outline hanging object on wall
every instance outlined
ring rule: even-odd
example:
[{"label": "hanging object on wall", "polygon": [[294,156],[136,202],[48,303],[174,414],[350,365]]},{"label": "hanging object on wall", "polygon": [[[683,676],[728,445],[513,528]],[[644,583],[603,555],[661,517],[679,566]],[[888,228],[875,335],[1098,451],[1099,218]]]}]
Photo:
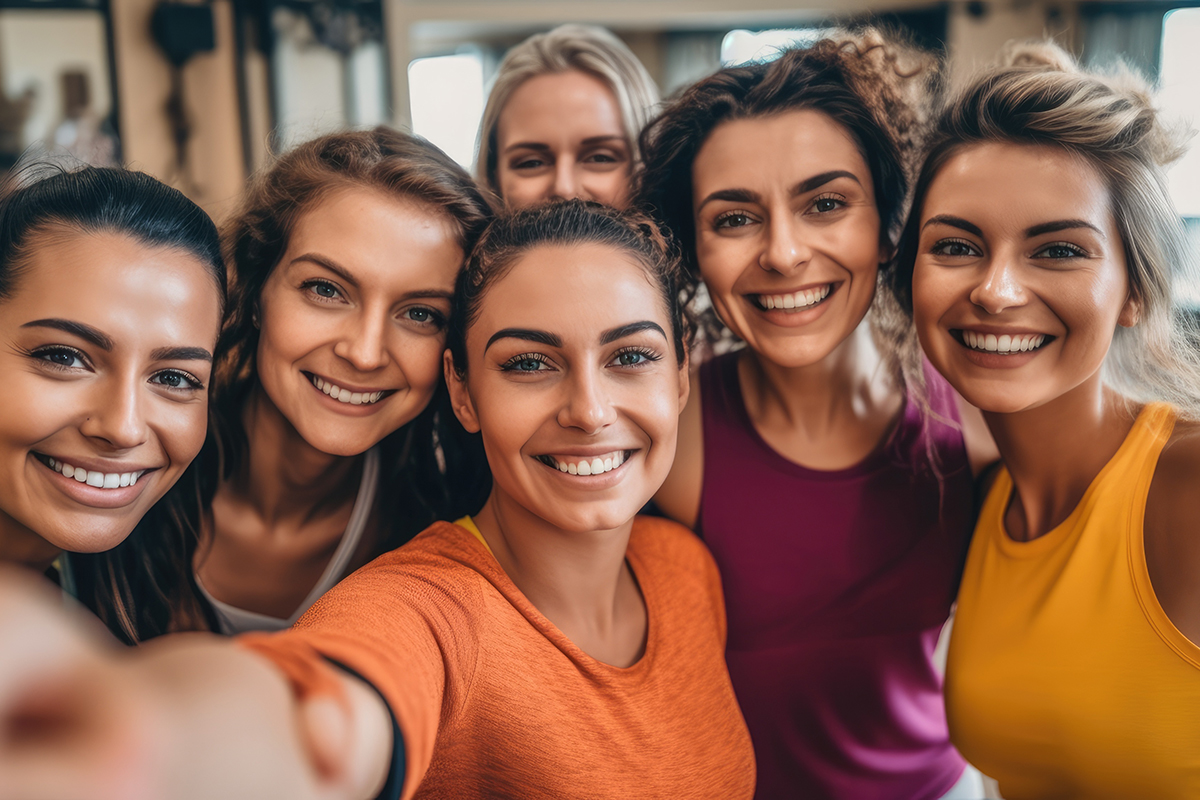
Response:
[{"label": "hanging object on wall", "polygon": [[187,193],[194,194],[200,191],[188,165],[188,146],[193,131],[185,100],[183,81],[183,67],[195,54],[215,50],[215,28],[212,7],[207,4],[189,4],[174,2],[162,2],[156,8],[151,19],[152,34],[171,64],[171,90],[164,108],[170,123],[175,151],[174,172],[167,180],[179,182]]}]

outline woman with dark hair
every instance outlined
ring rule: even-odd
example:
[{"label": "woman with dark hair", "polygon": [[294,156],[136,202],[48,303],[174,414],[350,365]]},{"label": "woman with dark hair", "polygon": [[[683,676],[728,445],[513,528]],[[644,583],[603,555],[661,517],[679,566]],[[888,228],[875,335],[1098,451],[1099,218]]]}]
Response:
[{"label": "woman with dark hair", "polygon": [[947,667],[946,699],[953,742],[993,778],[1006,798],[1194,798],[1200,796],[1200,498],[1200,362],[1196,333],[1173,304],[1173,278],[1190,266],[1185,230],[1168,194],[1165,167],[1182,154],[1179,132],[1163,122],[1146,81],[1126,71],[1103,75],[1085,71],[1053,44],[1025,44],[1007,51],[1005,63],[976,77],[948,102],[934,129],[905,235],[896,286],[910,301],[919,337],[933,364],[967,400],[981,408],[1004,460],[983,503],[964,572]]},{"label": "woman with dark hair", "polygon": [[[0,574],[0,727],[13,733],[0,738],[0,797],[130,797],[141,786],[145,796],[180,798],[561,798],[565,797],[749,799],[754,787],[754,755],[723,664],[724,620],[719,574],[705,548],[690,532],[666,519],[635,517],[672,467],[680,411],[688,395],[687,348],[691,334],[678,299],[678,263],[649,218],[571,200],[498,220],[478,245],[459,284],[445,366],[455,412],[466,427],[481,433],[494,481],[487,502],[477,515],[435,524],[412,541],[355,573],[322,598],[290,632],[244,637],[237,645],[210,637],[165,637],[122,659],[82,638],[45,606]],[[51,675],[42,690],[68,700],[54,705],[52,727],[45,708],[26,701],[39,669]],[[41,630],[36,648],[12,648],[25,619]]]},{"label": "woman with dark hair", "polygon": [[114,169],[89,168],[54,174],[7,192],[0,202],[0,357],[10,381],[0,413],[0,559],[53,573],[64,588],[94,610],[118,636],[130,641],[139,627],[163,623],[166,610],[191,595],[185,541],[165,521],[179,510],[171,500],[158,501],[187,471],[205,438],[212,353],[220,327],[226,280],[216,228],[204,212],[180,193],[144,174]]},{"label": "woman with dark hair", "polygon": [[223,232],[232,275],[228,321],[218,344],[213,389],[213,438],[198,460],[194,526],[199,543],[194,559],[198,585],[220,631],[277,630],[291,626],[318,597],[352,570],[400,544],[437,519],[479,508],[486,485],[482,456],[450,415],[440,367],[455,282],[466,254],[492,215],[489,201],[459,166],[428,142],[384,127],[372,131],[332,134],[301,145],[281,157],[251,184],[242,207]]},{"label": "woman with dark hair", "polygon": [[730,621],[728,666],[757,751],[760,797],[899,798],[979,797],[983,788],[949,742],[934,649],[952,606],[972,518],[972,470],[991,460],[986,433],[972,441],[981,424],[936,375],[926,376],[915,340],[892,295],[876,286],[888,269],[904,214],[929,69],[924,58],[870,31],[828,38],[767,63],[724,69],[688,88],[644,131],[641,202],[660,216],[678,237],[694,293],[702,282],[718,319],[709,319],[710,344],[727,351],[729,334],[746,345],[700,366],[697,390],[682,417],[679,457],[655,502],[667,515],[697,529],[721,567]]}]

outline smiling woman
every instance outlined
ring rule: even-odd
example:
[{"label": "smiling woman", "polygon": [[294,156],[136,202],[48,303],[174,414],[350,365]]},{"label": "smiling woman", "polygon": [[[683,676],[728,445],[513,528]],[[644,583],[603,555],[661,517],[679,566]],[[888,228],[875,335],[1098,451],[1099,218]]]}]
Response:
[{"label": "smiling woman", "polygon": [[[448,798],[707,797],[749,800],[756,780],[753,753],[723,662],[725,627],[719,575],[705,548],[691,532],[667,520],[635,517],[667,475],[674,455],[679,413],[688,396],[687,325],[678,302],[678,265],[650,220],[573,200],[499,219],[484,237],[461,279],[445,366],[455,411],[467,427],[481,432],[495,484],[480,514],[433,525],[413,541],[356,572],[328,594],[290,631],[244,637],[238,647],[211,637],[163,637],[122,662],[86,644],[32,599],[0,579],[0,654],[23,631],[5,619],[37,617],[51,633],[42,647],[0,659],[0,724],[26,716],[16,735],[0,738],[0,767],[15,796],[34,798],[52,775],[67,774],[56,786],[64,796],[130,796],[129,786],[150,785],[164,797]],[[69,702],[48,736],[31,735],[47,712],[23,701],[32,672],[51,664],[63,678],[47,688],[57,697],[104,696],[111,709]]]},{"label": "smiling woman", "polygon": [[201,210],[177,192],[142,174],[106,168],[57,174],[10,193],[0,203],[0,360],[10,382],[0,415],[0,557],[46,571],[57,558],[57,578],[126,639],[145,607],[187,594],[188,572],[181,564],[185,547],[151,521],[126,542],[136,525],[186,470],[204,441],[207,418],[207,387],[224,298],[224,272],[214,225]]},{"label": "smiling woman", "polygon": [[1081,71],[1067,54],[1049,44],[1015,46],[1006,55],[1006,63],[978,76],[951,99],[939,117],[919,179],[896,278],[911,307],[920,339],[936,368],[984,414],[1004,461],[982,507],[964,572],[947,667],[946,700],[953,741],[971,761],[996,779],[1005,798],[1193,798],[1200,795],[1196,710],[1200,703],[1200,506],[1195,484],[1200,468],[1200,354],[1171,301],[1172,272],[1188,267],[1182,224],[1167,195],[1164,167],[1182,152],[1176,137],[1161,121],[1146,83],[1128,72],[1104,76]]}]

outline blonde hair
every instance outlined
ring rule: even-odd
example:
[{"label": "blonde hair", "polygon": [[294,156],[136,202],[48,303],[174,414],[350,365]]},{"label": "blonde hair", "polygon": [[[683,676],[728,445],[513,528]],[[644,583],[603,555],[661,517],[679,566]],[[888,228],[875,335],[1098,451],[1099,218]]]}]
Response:
[{"label": "blonde hair", "polygon": [[612,91],[621,112],[625,134],[631,148],[635,167],[639,164],[638,135],[656,110],[659,99],[658,90],[645,68],[623,42],[605,28],[567,23],[544,33],[535,34],[511,49],[500,64],[485,106],[477,142],[476,177],[479,182],[498,193],[496,142],[497,128],[502,111],[517,88],[533,77],[577,70],[598,78]]},{"label": "blonde hair", "polygon": [[926,158],[917,180],[912,211],[901,242],[900,268],[895,272],[896,292],[911,315],[911,281],[924,196],[937,173],[961,148],[986,141],[1053,146],[1082,159],[1096,170],[1109,190],[1114,218],[1124,247],[1130,291],[1139,304],[1140,319],[1133,328],[1118,328],[1104,368],[1106,382],[1128,399],[1140,401],[1162,400],[1174,404],[1184,418],[1200,419],[1200,341],[1195,328],[1174,307],[1173,275],[1193,270],[1183,224],[1170,199],[1164,169],[1183,154],[1186,130],[1168,127],[1153,104],[1153,93],[1145,80],[1123,65],[1104,75],[1082,70],[1070,55],[1052,43],[1024,43],[1007,46],[1000,65],[984,72],[944,105],[930,137]]}]

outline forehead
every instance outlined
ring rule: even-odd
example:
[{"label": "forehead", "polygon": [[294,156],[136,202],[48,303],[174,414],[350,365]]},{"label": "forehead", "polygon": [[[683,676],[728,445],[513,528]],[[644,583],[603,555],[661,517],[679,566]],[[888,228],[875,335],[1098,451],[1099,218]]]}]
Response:
[{"label": "forehead", "polygon": [[215,337],[221,301],[218,285],[208,266],[199,257],[182,249],[150,245],[127,235],[109,232],[91,233],[63,230],[34,234],[33,247],[17,282],[16,295],[0,306],[3,316],[24,320],[58,317],[84,322],[111,334],[155,332],[168,339],[204,343]]},{"label": "forehead", "polygon": [[483,297],[473,330],[486,335],[505,327],[532,327],[557,333],[566,339],[591,344],[602,331],[631,322],[646,320],[658,322],[666,331],[671,329],[661,290],[643,266],[632,256],[608,245],[587,243],[574,245],[546,245],[535,247],[519,257],[506,274],[496,280]]},{"label": "forehead", "polygon": [[731,187],[751,188],[793,184],[807,177],[834,169],[844,169],[856,175],[867,190],[871,190],[870,170],[857,143],[848,130],[820,110],[802,109],[761,117],[730,120],[715,127],[698,152],[692,170],[696,196],[701,196],[717,189]]},{"label": "forehead", "polygon": [[994,142],[972,145],[962,149],[949,158],[930,183],[922,209],[922,220],[940,214],[953,214],[975,222],[1023,229],[1049,220],[1082,219],[1104,230],[1114,229],[1115,221],[1111,212],[1111,197],[1104,180],[1094,166],[1084,158],[1053,146]]},{"label": "forehead", "polygon": [[317,202],[298,217],[290,234],[284,261],[314,253],[331,259],[352,271],[357,278],[408,290],[437,287],[451,290],[463,258],[454,226],[447,216],[416,200],[394,197],[372,189],[348,188],[331,194]]},{"label": "forehead", "polygon": [[538,75],[528,79],[515,89],[505,104],[498,121],[497,134],[500,147],[519,142],[551,143],[562,140],[578,140],[599,136],[624,136],[622,116],[616,97],[606,83],[596,76],[577,70]]}]

